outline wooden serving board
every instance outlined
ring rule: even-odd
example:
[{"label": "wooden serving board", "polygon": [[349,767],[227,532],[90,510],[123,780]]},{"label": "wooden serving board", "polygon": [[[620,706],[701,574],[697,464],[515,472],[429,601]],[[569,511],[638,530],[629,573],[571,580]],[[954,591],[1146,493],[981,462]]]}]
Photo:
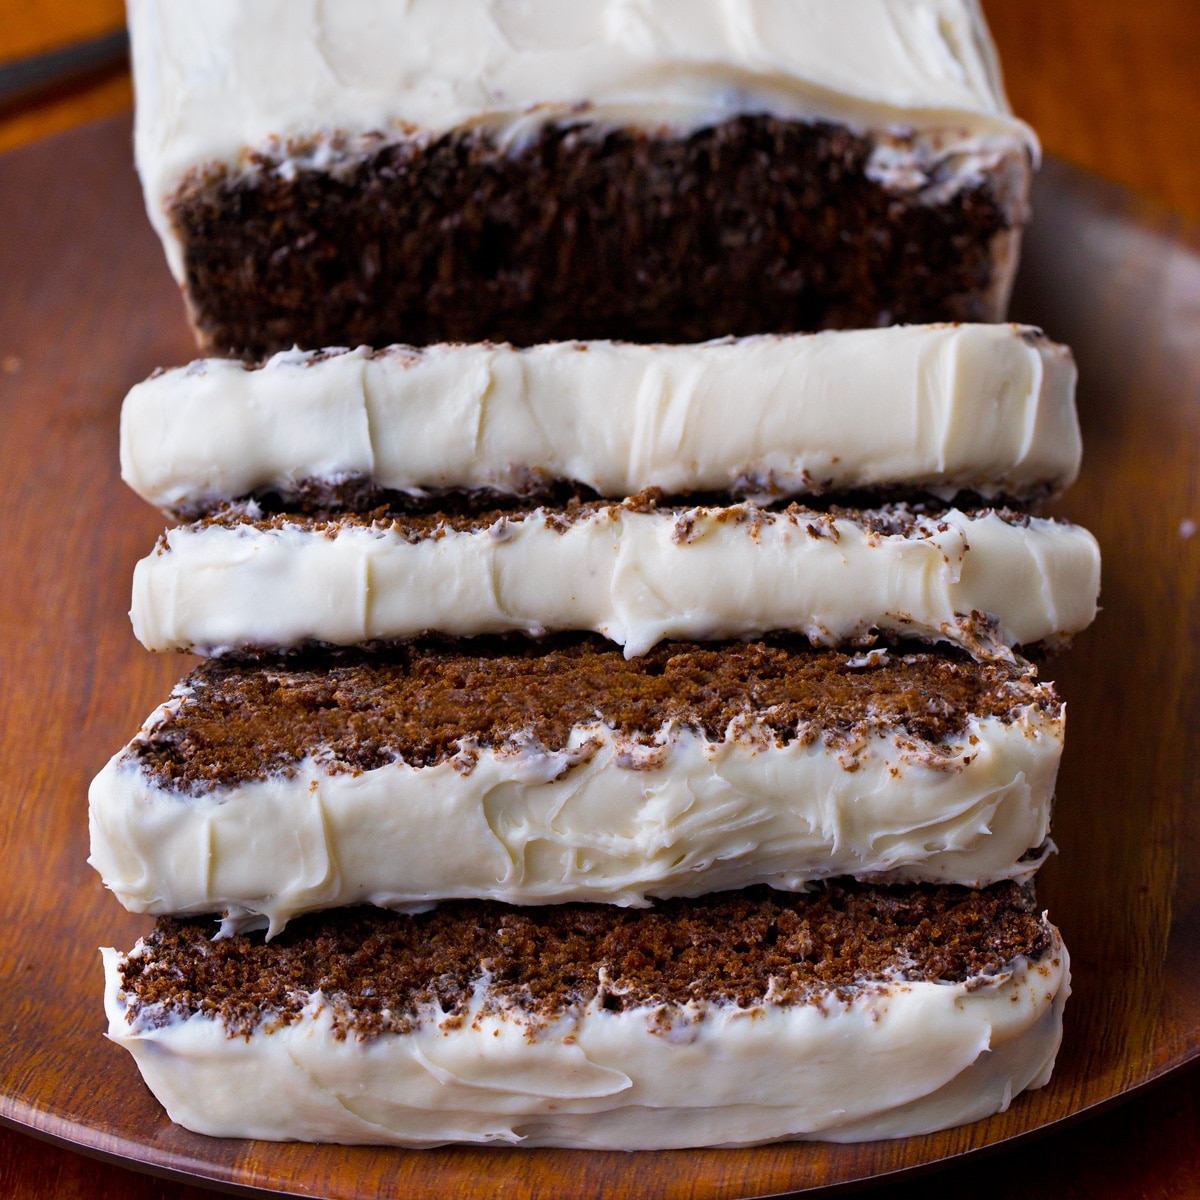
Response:
[{"label": "wooden serving board", "polygon": [[128,1165],[234,1189],[269,1188],[305,1195],[648,1197],[726,1200],[844,1184],[950,1161],[1087,1112],[1200,1057],[1200,624],[1200,534],[1186,536],[1200,520],[1200,236],[1139,207],[1123,193],[1053,162],[1042,171],[1014,313],[1074,346],[1083,372],[1080,396],[1087,450],[1085,476],[1058,509],[1090,526],[1104,549],[1103,612],[1095,627],[1047,669],[1069,701],[1069,732],[1054,831],[1062,853],[1042,872],[1039,895],[1071,947],[1075,979],[1063,1049],[1053,1083],[985,1123],[922,1138],[853,1146],[806,1143],[745,1150],[624,1154],[462,1148],[417,1152],[204,1139],[172,1126],[141,1084],[130,1057],[104,1041],[98,945],[131,946],[150,921],[124,913],[87,866],[86,789],[90,778],[186,671],[187,660],[142,652],[125,619],[132,567],[162,529],[161,518],[122,487],[117,463],[117,419],[122,394],[157,365],[182,363],[195,355],[177,294],[145,218],[131,163],[127,120],[117,118],[0,158],[0,474],[7,501],[0,546],[0,1121]]}]

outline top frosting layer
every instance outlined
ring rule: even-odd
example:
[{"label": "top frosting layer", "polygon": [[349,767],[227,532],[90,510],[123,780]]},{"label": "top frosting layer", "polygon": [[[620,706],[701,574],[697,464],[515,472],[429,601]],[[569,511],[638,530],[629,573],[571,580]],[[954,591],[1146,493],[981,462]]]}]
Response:
[{"label": "top frosting layer", "polygon": [[1074,404],[1075,368],[1067,350],[1020,326],[945,325],[722,341],[692,346],[640,346],[607,342],[550,344],[523,350],[489,345],[278,355],[258,370],[227,360],[207,360],[158,375],[130,391],[121,417],[123,477],[145,500],[187,516],[262,490],[289,496],[302,484],[362,479],[389,490],[483,489],[515,494],[540,479],[563,479],[615,498],[656,486],[673,495],[706,490],[770,496],[886,486],[1018,496],[1066,487],[1078,472],[1081,445]]},{"label": "top frosting layer", "polygon": [[401,5],[359,0],[128,0],[138,107],[136,139],[139,169],[151,201],[169,194],[190,168],[213,161],[236,164],[243,152],[322,135],[443,131],[482,125],[517,140],[538,122],[579,117],[652,128],[694,129],[745,112],[769,112],[786,118],[838,120],[860,129],[940,128],[962,137],[1001,135],[1037,149],[1032,133],[1008,110],[994,51],[977,0],[589,0],[409,0]]}]

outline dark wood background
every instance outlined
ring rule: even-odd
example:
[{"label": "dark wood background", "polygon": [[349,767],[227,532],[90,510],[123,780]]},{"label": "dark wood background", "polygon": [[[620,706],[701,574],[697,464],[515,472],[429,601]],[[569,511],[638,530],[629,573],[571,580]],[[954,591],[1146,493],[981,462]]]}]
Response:
[{"label": "dark wood background", "polygon": [[[1013,107],[1037,129],[1048,152],[1098,172],[1193,219],[1200,219],[1200,2],[1186,0],[984,0],[1001,51]],[[1029,1197],[1164,1197],[1200,1195],[1200,1071],[1190,1070],[1151,1092],[1063,1132],[953,1168],[889,1193],[914,1197],[943,1192],[995,1198],[1020,1192]],[[35,1197],[199,1197],[208,1193],[138,1175],[0,1129],[0,1196],[23,1200]],[[121,0],[0,0],[0,62],[110,28],[121,20]],[[125,72],[113,71],[0,111],[0,150],[81,122],[128,108],[131,93]]]}]

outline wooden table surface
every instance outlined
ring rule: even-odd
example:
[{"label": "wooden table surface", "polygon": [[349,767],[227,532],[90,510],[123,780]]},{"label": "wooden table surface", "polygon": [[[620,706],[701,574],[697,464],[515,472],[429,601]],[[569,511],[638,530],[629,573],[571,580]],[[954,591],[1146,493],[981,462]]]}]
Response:
[{"label": "wooden table surface", "polygon": [[[1013,108],[1037,129],[1047,152],[1102,174],[1194,220],[1200,220],[1200,1],[1182,0],[985,0],[984,6],[999,45]],[[965,1194],[987,1198],[1022,1194],[1030,1200],[1083,1196],[1099,1199],[1200,1196],[1200,1070],[1190,1070],[1146,1094],[1069,1129],[890,1191],[889,1195]],[[36,1198],[199,1198],[210,1193],[142,1176],[0,1129],[0,1197],[25,1200]],[[128,107],[132,98],[127,72],[114,69],[0,109],[0,151]],[[0,0],[0,62],[110,30],[123,20],[122,0]]]}]

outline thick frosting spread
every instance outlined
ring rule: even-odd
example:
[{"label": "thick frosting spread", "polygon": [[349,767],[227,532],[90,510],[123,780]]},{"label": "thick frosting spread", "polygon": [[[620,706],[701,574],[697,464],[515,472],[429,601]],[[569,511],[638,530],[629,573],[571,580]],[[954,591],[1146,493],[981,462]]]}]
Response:
[{"label": "thick frosting spread", "polygon": [[387,490],[486,489],[513,494],[547,478],[567,480],[619,498],[655,486],[672,495],[705,490],[772,496],[891,486],[1014,496],[1067,487],[1078,473],[1081,443],[1074,403],[1075,369],[1070,353],[1025,326],[939,325],[790,336],[766,336],[682,346],[645,346],[606,342],[548,344],[520,351],[505,345],[460,345],[319,354],[287,351],[255,370],[233,360],[205,360],[157,375],[131,389],[121,413],[122,476],[144,499],[168,511],[192,516],[224,502],[266,490],[287,496],[305,483],[365,480]]},{"label": "thick frosting spread", "polygon": [[120,973],[123,956],[105,949],[107,1035],[132,1053],[146,1082],[174,1121],[196,1132],[219,1136],[424,1146],[462,1142],[624,1149],[746,1145],[788,1138],[855,1140],[904,1136],[962,1124],[1006,1109],[1015,1094],[1047,1083],[1061,1038],[1061,1012],[1069,991],[1068,957],[1055,932],[1051,949],[1034,963],[1020,959],[999,974],[958,983],[900,981],[858,988],[846,999],[831,994],[807,1004],[737,1006],[698,1001],[665,1024],[662,1005],[611,1012],[597,1002],[533,1026],[517,1012],[484,1010],[485,978],[465,1019],[448,1022],[434,1009],[412,1031],[364,1039],[335,1036],[331,1006],[316,991],[298,1022],[231,1037],[220,1022],[199,1013],[186,1018],[142,1011],[130,1023]]},{"label": "thick frosting spread", "polygon": [[[1025,707],[1012,720],[972,719],[960,737],[933,753],[900,731],[874,737],[854,750],[798,739],[784,745],[734,727],[718,742],[688,729],[663,727],[652,746],[624,740],[602,723],[577,727],[562,751],[471,749],[470,755],[419,768],[398,761],[370,771],[335,773],[311,756],[287,773],[187,796],[155,783],[123,751],[110,760],[90,788],[91,863],[127,909],[158,914],[225,913],[228,921],[266,917],[273,933],[300,912],[361,903],[407,908],[458,896],[525,904],[599,901],[641,906],[650,896],[697,895],[763,883],[794,891],[815,880],[839,875],[980,885],[1030,877],[1043,860],[1063,735],[1063,716]],[[179,694],[149,718],[143,729],[154,730],[183,699]]]},{"label": "thick frosting spread", "polygon": [[[1037,145],[1030,130],[1010,115],[991,41],[976,0],[662,0],[601,0],[567,5],[554,0],[412,0],[402,5],[374,0],[191,0],[130,0],[128,7],[137,95],[136,156],[153,222],[165,239],[177,277],[183,265],[162,205],[189,171],[215,163],[241,169],[252,151],[282,152],[290,163],[329,167],[362,136],[435,136],[454,129],[485,127],[516,143],[545,121],[564,120],[687,131],[751,111],[796,119],[830,119],[864,130],[933,129],[976,155]],[[880,173],[896,169],[884,151]]]},{"label": "thick frosting spread", "polygon": [[562,510],[539,509],[498,518],[489,528],[437,529],[410,540],[401,527],[352,521],[308,524],[282,519],[256,524],[249,518],[172,528],[135,570],[131,616],[136,637],[148,648],[214,654],[245,647],[289,648],[309,641],[345,645],[438,632],[461,636],[506,632],[593,631],[623,646],[629,658],[666,639],[700,640],[745,637],[779,629],[801,633],[819,646],[844,643],[873,633],[958,643],[979,654],[1071,636],[1093,621],[1099,590],[1099,550],[1094,538],[1080,527],[1038,518],[1012,523],[993,511],[912,517],[905,509],[877,510],[899,519],[899,532],[882,532],[868,523],[799,508],[775,512],[747,504],[713,508],[642,510],[623,504],[606,504],[563,522]]}]

